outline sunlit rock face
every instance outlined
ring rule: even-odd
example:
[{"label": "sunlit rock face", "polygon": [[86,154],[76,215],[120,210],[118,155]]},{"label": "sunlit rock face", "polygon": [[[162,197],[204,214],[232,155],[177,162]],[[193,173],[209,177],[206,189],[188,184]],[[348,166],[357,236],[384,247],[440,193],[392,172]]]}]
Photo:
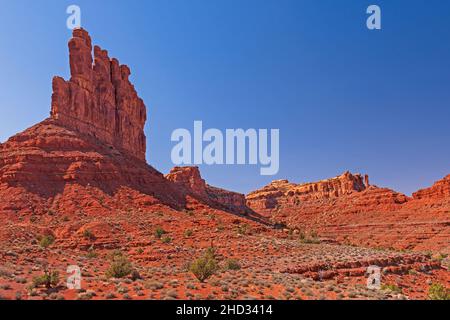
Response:
[{"label": "sunlit rock face", "polygon": [[92,48],[91,39],[87,31],[80,29],[75,29],[69,43],[71,79],[66,81],[60,77],[53,78],[53,88],[51,117],[66,127],[95,137],[101,141],[141,160],[145,160],[146,144],[146,138],[144,132],[144,127],[146,120],[146,107],[129,80],[130,70],[126,65],[120,65],[117,59],[109,59],[107,51],[97,46]]}]

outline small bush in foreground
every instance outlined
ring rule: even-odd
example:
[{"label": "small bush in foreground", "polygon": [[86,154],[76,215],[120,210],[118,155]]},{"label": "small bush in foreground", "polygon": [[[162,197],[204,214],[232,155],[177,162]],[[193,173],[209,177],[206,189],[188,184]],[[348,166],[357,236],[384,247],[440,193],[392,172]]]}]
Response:
[{"label": "small bush in foreground", "polygon": [[235,259],[228,259],[225,266],[227,270],[240,270],[241,268],[241,266],[239,262]]},{"label": "small bush in foreground", "polygon": [[394,293],[402,293],[402,289],[397,286],[393,284],[385,284],[381,285],[381,290],[386,290],[390,291]]},{"label": "small bush in foreground", "polygon": [[91,241],[95,241],[96,239],[96,238],[92,231],[88,230],[85,230],[83,233],[83,237],[87,240]]},{"label": "small bush in foreground", "polygon": [[450,300],[450,289],[448,289],[442,285],[440,284],[432,284],[429,289],[428,296],[430,300]]},{"label": "small bush in foreground", "polygon": [[97,258],[98,257],[98,253],[93,249],[89,249],[86,255],[86,258],[91,259]]},{"label": "small bush in foreground", "polygon": [[34,277],[32,283],[32,287],[35,288],[44,286],[48,289],[49,289],[58,285],[59,279],[59,272],[57,271],[50,271],[46,270],[43,275]]},{"label": "small bush in foreground", "polygon": [[243,235],[247,235],[249,232],[249,226],[246,224],[242,224],[238,226],[237,230],[238,234]]},{"label": "small bush in foreground", "polygon": [[163,236],[165,237],[162,237],[161,241],[166,244],[170,243],[172,242],[172,238],[168,236]]},{"label": "small bush in foreground", "polygon": [[213,248],[209,248],[204,255],[200,258],[191,263],[189,269],[200,282],[203,282],[210,277],[217,271],[218,267],[217,262],[215,258],[215,253]]},{"label": "small bush in foreground", "polygon": [[39,245],[43,248],[47,248],[54,243],[55,239],[52,235],[43,235],[39,240]]},{"label": "small bush in foreground", "polygon": [[299,238],[300,242],[304,244],[320,244],[321,242],[318,236],[317,232],[313,231],[310,232],[308,236],[304,231],[300,231]]},{"label": "small bush in foreground", "polygon": [[123,278],[127,276],[132,273],[133,269],[131,262],[122,254],[120,253],[115,253],[112,258],[112,262],[110,266],[106,272],[106,276],[109,278]]},{"label": "small bush in foreground", "polygon": [[162,236],[167,233],[165,230],[160,227],[158,227],[155,231],[155,237],[159,239],[161,239]]}]

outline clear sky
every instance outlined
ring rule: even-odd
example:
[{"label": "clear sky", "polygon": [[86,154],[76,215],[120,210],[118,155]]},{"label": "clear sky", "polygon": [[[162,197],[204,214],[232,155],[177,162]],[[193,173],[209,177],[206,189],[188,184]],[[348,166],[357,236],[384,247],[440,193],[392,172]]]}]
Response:
[{"label": "clear sky", "polygon": [[[428,185],[450,173],[450,1],[438,0],[341,0],[236,0],[50,1],[0,0],[0,141],[44,119],[50,112],[51,80],[54,75],[69,76],[67,41],[71,33],[66,27],[67,5],[76,4],[82,8],[82,24],[90,33],[94,41],[131,68],[133,82],[148,108],[149,118],[146,128],[148,140],[148,162],[164,173],[172,167],[170,153],[173,146],[169,135],[177,128],[193,128],[193,120],[202,120],[205,128],[279,128],[281,141],[280,170],[277,176],[261,177],[258,166],[201,166],[202,174],[210,184],[242,192],[257,189],[275,179],[288,179],[294,182],[314,181],[337,175],[347,170],[369,174],[373,183],[407,193]],[[376,3],[382,8],[382,31],[369,31],[366,27],[366,7]]]}]

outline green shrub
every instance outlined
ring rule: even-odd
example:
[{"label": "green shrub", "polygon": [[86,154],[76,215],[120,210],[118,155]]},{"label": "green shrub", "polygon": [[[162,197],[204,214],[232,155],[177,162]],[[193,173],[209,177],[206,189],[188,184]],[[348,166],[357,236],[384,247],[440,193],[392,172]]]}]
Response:
[{"label": "green shrub", "polygon": [[87,254],[86,255],[87,258],[89,259],[93,259],[98,257],[98,256],[97,252],[93,249],[89,249]]},{"label": "green shrub", "polygon": [[306,238],[300,241],[303,243],[306,244],[320,244],[320,240],[316,238]]},{"label": "green shrub", "polygon": [[187,237],[191,237],[193,235],[193,231],[191,229],[187,229],[184,234],[186,238]]},{"label": "green shrub", "polygon": [[54,236],[50,235],[45,235],[41,237],[39,241],[39,245],[43,248],[47,248],[54,243],[55,239]]},{"label": "green shrub", "polygon": [[428,296],[429,299],[432,300],[450,300],[450,289],[448,289],[442,285],[440,284],[432,284],[429,289]]},{"label": "green shrub", "polygon": [[164,236],[161,241],[164,243],[168,244],[169,243],[172,241],[172,238],[168,236]]},{"label": "green shrub", "polygon": [[86,229],[83,233],[83,237],[88,240],[91,241],[95,241],[96,239],[95,235],[90,230]]},{"label": "green shrub", "polygon": [[131,280],[134,281],[141,279],[142,279],[142,277],[139,272],[135,269],[133,269],[133,271],[131,273]]},{"label": "green shrub", "polygon": [[381,286],[381,290],[386,290],[390,291],[394,293],[402,293],[402,289],[397,286],[393,284],[382,284]]},{"label": "green shrub", "polygon": [[300,242],[304,244],[319,244],[321,243],[317,233],[316,231],[311,231],[309,235],[307,235],[304,231],[300,231],[299,238]]},{"label": "green shrub", "polygon": [[408,274],[411,275],[417,275],[417,271],[414,269],[410,269],[409,271],[408,269]]},{"label": "green shrub", "polygon": [[218,267],[217,262],[215,258],[215,251],[213,248],[209,248],[202,257],[198,259],[191,263],[189,269],[200,282],[203,282],[210,277],[217,271]]},{"label": "green shrub", "polygon": [[448,256],[448,255],[443,253],[439,253],[437,254],[432,257],[434,261],[435,260],[441,262],[443,262]]},{"label": "green shrub", "polygon": [[123,278],[127,276],[132,273],[133,269],[132,265],[126,257],[122,254],[118,252],[114,252],[116,253],[113,253],[112,261],[110,266],[106,272],[106,276],[109,278]]},{"label": "green shrub", "polygon": [[215,259],[216,254],[216,250],[213,246],[209,247],[206,251],[204,255],[209,258],[211,259]]},{"label": "green shrub", "polygon": [[217,231],[222,232],[225,230],[225,227],[223,223],[221,222],[220,221],[217,225]]},{"label": "green shrub", "polygon": [[299,237],[300,241],[302,241],[306,239],[307,237],[304,231],[300,231],[299,233]]},{"label": "green shrub", "polygon": [[111,260],[115,260],[113,259],[117,256],[123,256],[123,254],[120,250],[116,249],[114,250],[110,253],[108,258]]},{"label": "green shrub", "polygon": [[162,236],[167,233],[165,230],[160,227],[158,227],[155,231],[155,237],[159,239],[161,239]]},{"label": "green shrub", "polygon": [[241,266],[239,262],[235,259],[229,259],[226,261],[226,265],[225,265],[227,270],[240,270],[241,268]]},{"label": "green shrub", "polygon": [[238,234],[242,235],[246,235],[248,232],[248,225],[246,224],[241,224],[243,225],[239,225],[237,230]]},{"label": "green shrub", "polygon": [[45,270],[43,275],[34,277],[32,283],[32,287],[36,288],[39,287],[44,286],[48,289],[49,289],[58,285],[59,280],[59,272],[57,271],[51,271]]}]

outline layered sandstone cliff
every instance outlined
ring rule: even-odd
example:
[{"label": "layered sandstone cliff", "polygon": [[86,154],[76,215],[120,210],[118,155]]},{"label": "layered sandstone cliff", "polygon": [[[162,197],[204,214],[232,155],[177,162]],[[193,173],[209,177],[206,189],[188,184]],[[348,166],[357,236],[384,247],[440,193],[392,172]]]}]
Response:
[{"label": "layered sandstone cliff", "polygon": [[432,187],[425,189],[420,190],[414,193],[413,194],[413,198],[416,199],[431,199],[429,200],[438,199],[446,199],[444,198],[450,199],[450,174],[443,179],[436,182]]},{"label": "layered sandstone cliff", "polygon": [[419,250],[428,249],[449,251],[450,221],[450,197],[448,191],[449,182],[448,177],[438,182],[431,188],[419,191],[411,198],[387,188],[381,188],[368,184],[368,178],[346,172],[341,176],[312,183],[294,184],[284,180],[275,181],[259,190],[252,192],[246,196],[248,206],[255,211],[269,218],[275,223],[286,224],[288,228],[317,233],[322,237],[329,240],[373,247],[392,247],[398,249],[414,249]]},{"label": "layered sandstone cliff", "polygon": [[278,180],[261,189],[247,195],[247,202],[249,206],[255,209],[273,209],[282,206],[299,206],[308,201],[315,201],[330,200],[363,191],[370,188],[368,175],[363,176],[359,174],[353,174],[346,172],[337,177],[312,183],[297,184],[284,180]]},{"label": "layered sandstone cliff", "polygon": [[[81,202],[93,202],[92,195],[86,192],[93,189],[103,199],[112,198],[118,193],[127,189],[150,197],[149,203],[161,202],[174,207],[183,205],[181,196],[177,193],[175,188],[156,170],[142,161],[136,161],[134,157],[111,148],[90,135],[77,132],[67,128],[50,118],[12,137],[6,142],[0,145],[0,212],[7,211],[44,213],[50,209],[58,198],[60,202],[67,202],[58,211],[70,212],[74,207],[68,203],[77,202],[79,197]],[[88,210],[80,205],[77,210]]]}]

